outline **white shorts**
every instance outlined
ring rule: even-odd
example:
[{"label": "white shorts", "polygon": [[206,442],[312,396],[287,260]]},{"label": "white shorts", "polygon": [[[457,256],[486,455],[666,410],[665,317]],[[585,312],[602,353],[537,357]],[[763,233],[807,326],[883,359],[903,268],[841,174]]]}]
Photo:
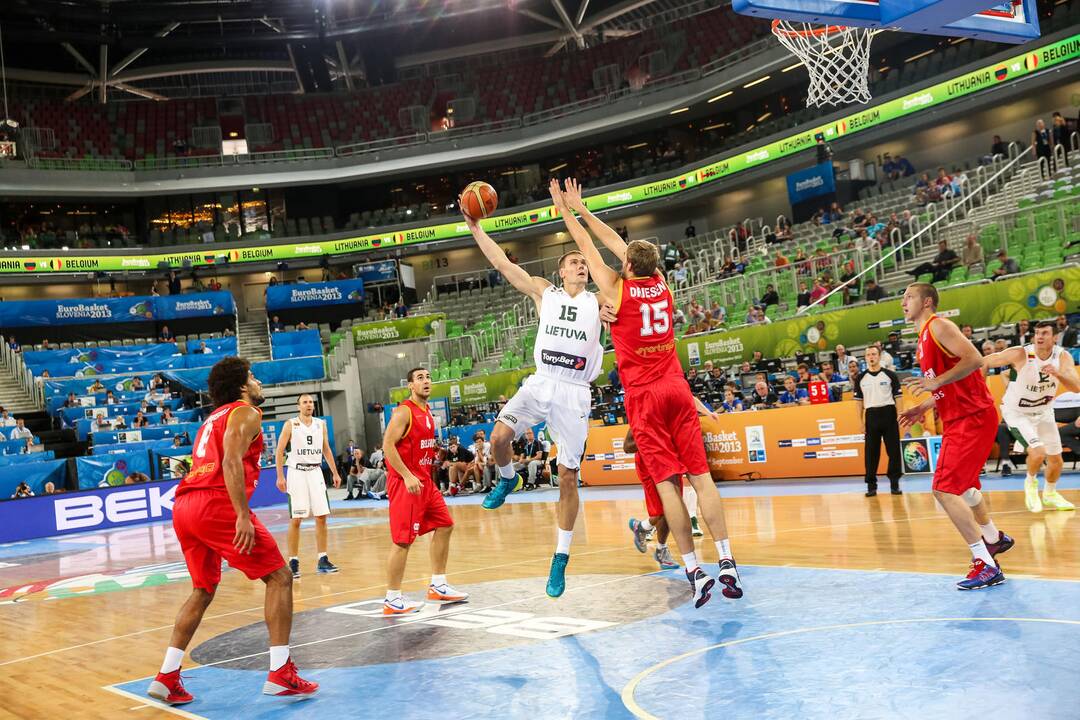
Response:
[{"label": "white shorts", "polygon": [[548,431],[557,447],[559,464],[571,470],[578,470],[584,452],[589,426],[589,418],[591,407],[591,392],[588,386],[564,381],[534,373],[506,404],[497,419],[514,431],[515,438],[519,437],[529,428],[546,421]]},{"label": "white shorts", "polygon": [[1027,448],[1043,448],[1048,455],[1062,455],[1062,446],[1059,431],[1053,413],[1027,414],[1010,409],[1002,408],[1003,419],[1016,439]]},{"label": "white shorts", "polygon": [[289,499],[290,518],[305,518],[311,516],[318,517],[330,514],[329,500],[323,474],[321,467],[309,470],[303,470],[289,467],[286,472],[286,487]]}]

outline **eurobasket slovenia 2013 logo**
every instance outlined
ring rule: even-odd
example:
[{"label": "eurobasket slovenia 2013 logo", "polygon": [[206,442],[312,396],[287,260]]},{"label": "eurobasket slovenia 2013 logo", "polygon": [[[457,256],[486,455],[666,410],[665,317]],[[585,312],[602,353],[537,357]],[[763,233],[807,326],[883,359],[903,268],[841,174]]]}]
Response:
[{"label": "eurobasket slovenia 2013 logo", "polygon": [[1075,308],[1080,298],[1080,283],[1068,283],[1061,277],[1055,277],[1047,284],[1045,276],[1013,282],[1009,287],[1008,300],[997,305],[991,315],[991,322],[996,324],[1016,322],[1022,318],[1030,318],[1044,319],[1052,315],[1067,313],[1070,307]]},{"label": "eurobasket slovenia 2013 logo", "polygon": [[352,290],[354,291],[350,292],[347,299],[351,301],[359,301],[362,297],[360,292],[356,290]]},{"label": "eurobasket slovenia 2013 logo", "polygon": [[916,472],[923,472],[929,469],[929,457],[927,448],[923,443],[915,442],[907,443],[903,451],[903,459],[905,466],[909,471]]},{"label": "eurobasket slovenia 2013 logo", "polygon": [[138,302],[128,310],[132,316],[138,316],[143,317],[149,320],[152,320],[154,316],[149,303],[145,302]]}]

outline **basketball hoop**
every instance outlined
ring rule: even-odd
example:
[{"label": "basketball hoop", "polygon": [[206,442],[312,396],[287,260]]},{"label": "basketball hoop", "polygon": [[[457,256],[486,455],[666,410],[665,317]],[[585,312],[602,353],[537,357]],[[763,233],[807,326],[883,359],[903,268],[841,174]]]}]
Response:
[{"label": "basketball hoop", "polygon": [[777,19],[772,22],[772,31],[778,39],[807,69],[810,80],[807,99],[807,106],[839,105],[855,102],[864,104],[870,102],[869,77],[870,48],[875,29],[834,25],[820,26]]}]

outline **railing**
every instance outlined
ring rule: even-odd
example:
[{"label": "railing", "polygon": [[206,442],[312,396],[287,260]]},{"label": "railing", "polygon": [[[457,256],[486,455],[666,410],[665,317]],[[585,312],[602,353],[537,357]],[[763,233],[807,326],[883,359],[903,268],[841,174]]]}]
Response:
[{"label": "railing", "polygon": [[411,134],[344,145],[336,147],[336,154],[340,157],[350,157],[378,152],[384,150],[408,147],[427,143],[428,133],[419,132]]},{"label": "railing", "polygon": [[335,154],[333,148],[307,148],[276,151],[269,151],[255,152],[244,155],[233,155],[235,164],[257,164],[282,161],[293,162],[328,159],[333,158]]},{"label": "railing", "polygon": [[487,122],[450,128],[445,130],[431,132],[427,134],[428,142],[433,143],[454,139],[459,139],[495,133],[507,130],[522,128],[522,118],[517,117],[504,120]]},{"label": "railing", "polygon": [[[870,265],[857,273],[852,282],[860,281],[863,275],[874,270],[883,263],[886,258],[893,257],[898,264],[900,260],[899,252],[909,246],[919,247],[927,237],[936,232],[938,225],[947,218],[951,217],[958,209],[966,207],[965,203],[957,202],[936,217],[930,220],[925,227],[921,229]],[[989,185],[996,182],[1024,159],[1033,149],[1029,147],[999,170],[973,192],[980,192]],[[838,291],[843,289],[844,285],[838,285],[823,296],[809,305],[799,309],[798,314],[803,314],[818,306]]]},{"label": "railing", "polygon": [[352,360],[356,355],[355,344],[350,335],[338,343],[335,347],[326,357],[325,365],[326,367],[326,376],[328,380],[337,380],[341,375],[349,366]]},{"label": "railing", "polygon": [[981,214],[977,217],[970,217],[949,224],[942,233],[942,238],[949,242],[950,246],[955,246],[972,234],[977,234],[992,225],[997,225],[999,229],[1000,246],[1012,255],[1020,248],[1009,247],[1008,238],[1011,230],[1017,229],[1016,220],[1023,215],[1028,219],[1025,229],[1029,231],[1029,237],[1035,237],[1037,230],[1036,211],[1056,210],[1055,219],[1061,237],[1069,237],[1072,232],[1065,210],[1077,203],[1075,197],[1067,197],[1056,200],[1049,200],[1029,207],[998,211],[988,214]]},{"label": "railing", "polygon": [[40,408],[44,407],[44,398],[43,387],[36,382],[30,370],[26,365],[21,354],[12,350],[7,342],[3,342],[0,351],[0,356],[3,360],[4,367],[9,377],[17,381],[21,389],[31,400],[36,407]]},{"label": "railing", "polygon": [[54,158],[34,157],[28,160],[28,166],[34,169],[51,170],[86,171],[129,171],[133,169],[133,162],[127,159],[105,158]]}]

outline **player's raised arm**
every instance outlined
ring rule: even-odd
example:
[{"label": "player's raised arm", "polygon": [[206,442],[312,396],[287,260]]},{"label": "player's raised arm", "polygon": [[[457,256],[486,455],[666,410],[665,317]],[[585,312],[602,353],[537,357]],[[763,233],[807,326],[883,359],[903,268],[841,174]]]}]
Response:
[{"label": "player's raised arm", "polygon": [[549,188],[554,205],[560,211],[567,229],[586,261],[591,277],[598,287],[602,302],[613,303],[618,299],[618,290],[619,274],[605,263],[589,233],[575,216],[567,204],[557,179],[552,179]]},{"label": "player's raised arm", "polygon": [[568,206],[580,215],[585,221],[589,229],[621,262],[625,262],[627,248],[627,244],[617,232],[592,213],[587,207],[582,197],[581,188],[575,178],[568,178],[564,183],[564,198]]},{"label": "player's raised arm", "polygon": [[539,301],[544,291],[552,284],[544,278],[531,276],[520,266],[510,261],[503,251],[480,226],[478,222],[467,215],[464,215],[465,221],[479,248],[495,269],[517,290],[530,297],[535,301]]}]

